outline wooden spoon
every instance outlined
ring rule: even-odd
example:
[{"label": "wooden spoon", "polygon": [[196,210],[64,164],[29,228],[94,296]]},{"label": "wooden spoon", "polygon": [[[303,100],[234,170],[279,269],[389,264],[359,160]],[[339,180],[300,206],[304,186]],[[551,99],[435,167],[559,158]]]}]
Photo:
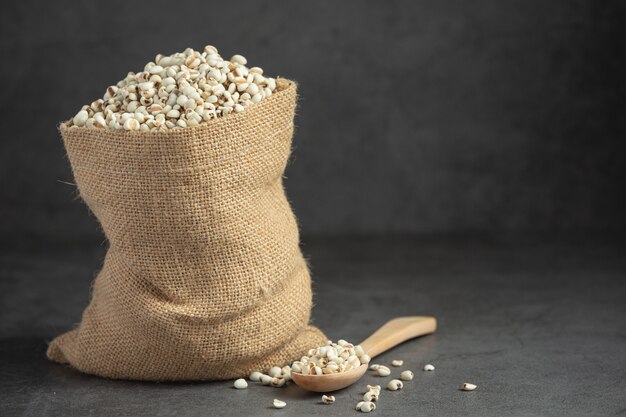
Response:
[{"label": "wooden spoon", "polygon": [[[384,352],[410,339],[435,332],[436,328],[436,318],[427,316],[399,317],[389,321],[364,341],[360,344],[364,350],[372,359]],[[299,373],[291,373],[292,380],[300,387],[310,391],[319,392],[329,392],[338,390],[354,384],[364,375],[369,365],[364,364],[357,368],[344,372],[320,375],[306,375]]]}]

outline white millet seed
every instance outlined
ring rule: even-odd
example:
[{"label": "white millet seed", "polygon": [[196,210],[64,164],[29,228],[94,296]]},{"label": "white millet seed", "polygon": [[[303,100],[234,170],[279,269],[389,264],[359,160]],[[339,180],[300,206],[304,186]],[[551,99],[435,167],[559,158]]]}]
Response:
[{"label": "white millet seed", "polygon": [[380,376],[385,377],[390,375],[391,374],[391,370],[387,367],[386,366],[380,365],[376,370],[377,375]]},{"label": "white millet seed", "polygon": [[285,385],[286,381],[286,379],[282,378],[280,378],[274,377],[270,383],[271,386],[276,387],[281,387]]},{"label": "white millet seed", "polygon": [[262,374],[260,377],[260,379],[259,379],[262,385],[268,385],[272,382],[273,378],[271,376]]},{"label": "white millet seed", "polygon": [[335,397],[331,395],[332,396],[322,395],[322,402],[325,404],[333,404],[335,401]]},{"label": "white millet seed", "polygon": [[435,367],[431,364],[426,364],[423,369],[425,371],[434,371],[435,369]]},{"label": "white millet seed", "polygon": [[462,387],[460,388],[464,391],[472,391],[476,389],[477,387],[476,385],[469,383],[463,383]]},{"label": "white millet seed", "polygon": [[360,408],[360,411],[366,413],[368,413],[375,410],[376,408],[376,404],[373,402],[363,402],[363,403]]},{"label": "white millet seed", "polygon": [[280,377],[282,373],[282,371],[280,367],[276,366],[273,367],[268,370],[268,375],[275,378],[276,377]]},{"label": "white millet seed", "polygon": [[403,388],[403,382],[397,379],[394,379],[388,382],[387,388],[388,390],[393,391],[399,390]]},{"label": "white millet seed", "polygon": [[234,386],[237,389],[245,389],[249,386],[248,385],[245,379],[241,378],[236,380],[235,379]]},{"label": "white millet seed", "polygon": [[245,65],[247,64],[247,59],[244,57],[240,55],[233,55],[230,61],[236,64]]},{"label": "white millet seed", "polygon": [[251,381],[258,382],[260,381],[260,378],[263,374],[261,372],[255,371],[250,374],[249,378]]},{"label": "white millet seed", "polygon": [[273,406],[278,409],[281,409],[286,407],[287,403],[278,399],[274,399],[273,402]]},{"label": "white millet seed", "polygon": [[282,369],[281,377],[285,379],[287,381],[291,380],[291,367],[289,366],[284,366]]},{"label": "white millet seed", "polygon": [[358,411],[362,411],[360,410],[362,405],[363,405],[364,401],[359,401],[361,402],[358,402],[355,408]]},{"label": "white millet seed", "polygon": [[366,401],[376,402],[377,401],[379,397],[379,393],[371,391],[367,391],[363,396],[363,400]]},{"label": "white millet seed", "polygon": [[83,110],[80,110],[73,119],[73,122],[76,126],[83,127],[89,118],[89,115],[87,111]]},{"label": "white millet seed", "polygon": [[166,113],[166,117],[173,119],[177,119],[180,117],[180,113],[178,110],[174,109],[171,110]]},{"label": "white millet seed", "polygon": [[406,370],[400,373],[400,379],[405,381],[409,381],[413,380],[414,376],[414,374],[413,372],[409,370]]},{"label": "white millet seed", "polygon": [[391,365],[395,367],[399,367],[403,365],[405,361],[397,359],[391,362]]},{"label": "white millet seed", "polygon": [[140,124],[137,120],[133,118],[129,118],[124,122],[123,126],[125,130],[129,130],[129,131],[133,130],[137,130],[140,128]]},{"label": "white millet seed", "polygon": [[369,370],[374,370],[374,371],[378,370],[378,368],[382,365],[377,364],[373,364],[369,366]]}]

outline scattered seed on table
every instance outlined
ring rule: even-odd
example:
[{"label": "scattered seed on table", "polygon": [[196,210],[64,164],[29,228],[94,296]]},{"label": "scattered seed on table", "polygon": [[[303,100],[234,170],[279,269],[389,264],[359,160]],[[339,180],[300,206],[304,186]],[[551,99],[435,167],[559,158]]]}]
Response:
[{"label": "scattered seed on table", "polygon": [[390,375],[391,374],[391,370],[388,367],[380,365],[376,370],[377,375],[380,376],[385,377]]},{"label": "scattered seed on table", "polygon": [[376,404],[373,402],[363,402],[360,407],[360,411],[366,413],[368,413],[375,410],[376,408]]},{"label": "scattered seed on table", "polygon": [[371,391],[367,391],[363,396],[363,401],[368,402],[377,402],[379,397],[379,393]]},{"label": "scattered seed on table", "polygon": [[278,377],[281,375],[282,371],[280,367],[275,366],[275,367],[270,368],[268,372],[268,375],[274,378],[274,377]]},{"label": "scattered seed on table", "polygon": [[477,387],[476,385],[469,383],[464,383],[461,388],[464,391],[472,391],[476,389]]},{"label": "scattered seed on table", "polygon": [[245,379],[241,378],[236,380],[235,379],[234,386],[237,389],[245,389],[249,386],[248,385]]},{"label": "scattered seed on table", "polygon": [[335,401],[335,397],[331,395],[332,396],[322,395],[322,402],[325,404],[333,404]]},{"label": "scattered seed on table", "polygon": [[281,387],[285,385],[286,381],[286,379],[284,378],[278,378],[276,377],[271,380],[270,385],[274,387]]},{"label": "scattered seed on table", "polygon": [[435,367],[431,364],[426,364],[423,369],[425,371],[434,371],[435,369]]},{"label": "scattered seed on table", "polygon": [[278,399],[274,399],[273,402],[273,406],[278,409],[281,409],[286,407],[287,403]]},{"label": "scattered seed on table", "polygon": [[364,393],[363,398],[364,402],[370,401],[371,402],[377,402],[380,394],[381,386],[379,385],[367,385],[367,391]]},{"label": "scattered seed on table", "polygon": [[397,359],[391,362],[392,366],[397,367],[399,367],[403,365],[405,361]]},{"label": "scattered seed on table", "polygon": [[413,380],[414,376],[413,372],[409,370],[406,370],[400,373],[400,379],[405,381],[409,381]]},{"label": "scattered seed on table", "polygon": [[388,383],[387,388],[388,390],[393,391],[399,390],[403,388],[403,382],[397,379],[393,379]]},{"label": "scattered seed on table", "polygon": [[257,371],[255,371],[250,374],[249,378],[251,381],[258,382],[260,381],[260,377],[262,376],[262,373]]}]

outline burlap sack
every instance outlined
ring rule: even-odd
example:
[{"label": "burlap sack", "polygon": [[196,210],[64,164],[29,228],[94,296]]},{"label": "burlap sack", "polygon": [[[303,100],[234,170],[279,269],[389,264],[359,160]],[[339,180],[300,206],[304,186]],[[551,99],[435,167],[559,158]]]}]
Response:
[{"label": "burlap sack", "polygon": [[154,133],[59,127],[81,196],[99,220],[110,245],[102,269],[94,282],[92,298],[77,328],[52,340],[47,353],[51,360],[69,364],[84,372],[112,378],[162,381],[226,379],[245,376],[252,371],[285,364],[326,341],[324,334],[309,324],[312,297],[309,271],[300,251],[297,224],[284,192],[282,177],[290,152],[297,93],[294,82],[282,81],[276,94],[238,114],[232,114],[200,126]]}]

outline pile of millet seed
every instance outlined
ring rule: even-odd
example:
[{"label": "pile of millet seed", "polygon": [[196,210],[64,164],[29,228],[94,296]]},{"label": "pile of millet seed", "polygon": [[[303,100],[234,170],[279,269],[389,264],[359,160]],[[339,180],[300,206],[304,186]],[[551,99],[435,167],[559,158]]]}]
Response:
[{"label": "pile of millet seed", "polygon": [[319,375],[343,372],[357,368],[363,364],[369,364],[370,358],[364,351],[360,345],[354,345],[340,338],[336,344],[330,341],[324,346],[309,350],[306,355],[299,360],[292,363],[291,370],[298,373],[313,375]]},{"label": "pile of millet seed", "polygon": [[223,59],[214,46],[209,45],[201,52],[188,48],[183,52],[165,56],[160,54],[156,56],[154,62],[148,62],[140,73],[129,72],[127,76],[116,84],[108,87],[102,99],[95,100],[89,105],[85,105],[69,122],[69,126],[103,129],[113,129],[135,131],[159,131],[198,125],[233,112],[240,112],[268,97],[276,90],[276,79],[264,76],[263,69],[258,67],[247,68],[247,59],[240,55],[234,55],[228,60]]}]

